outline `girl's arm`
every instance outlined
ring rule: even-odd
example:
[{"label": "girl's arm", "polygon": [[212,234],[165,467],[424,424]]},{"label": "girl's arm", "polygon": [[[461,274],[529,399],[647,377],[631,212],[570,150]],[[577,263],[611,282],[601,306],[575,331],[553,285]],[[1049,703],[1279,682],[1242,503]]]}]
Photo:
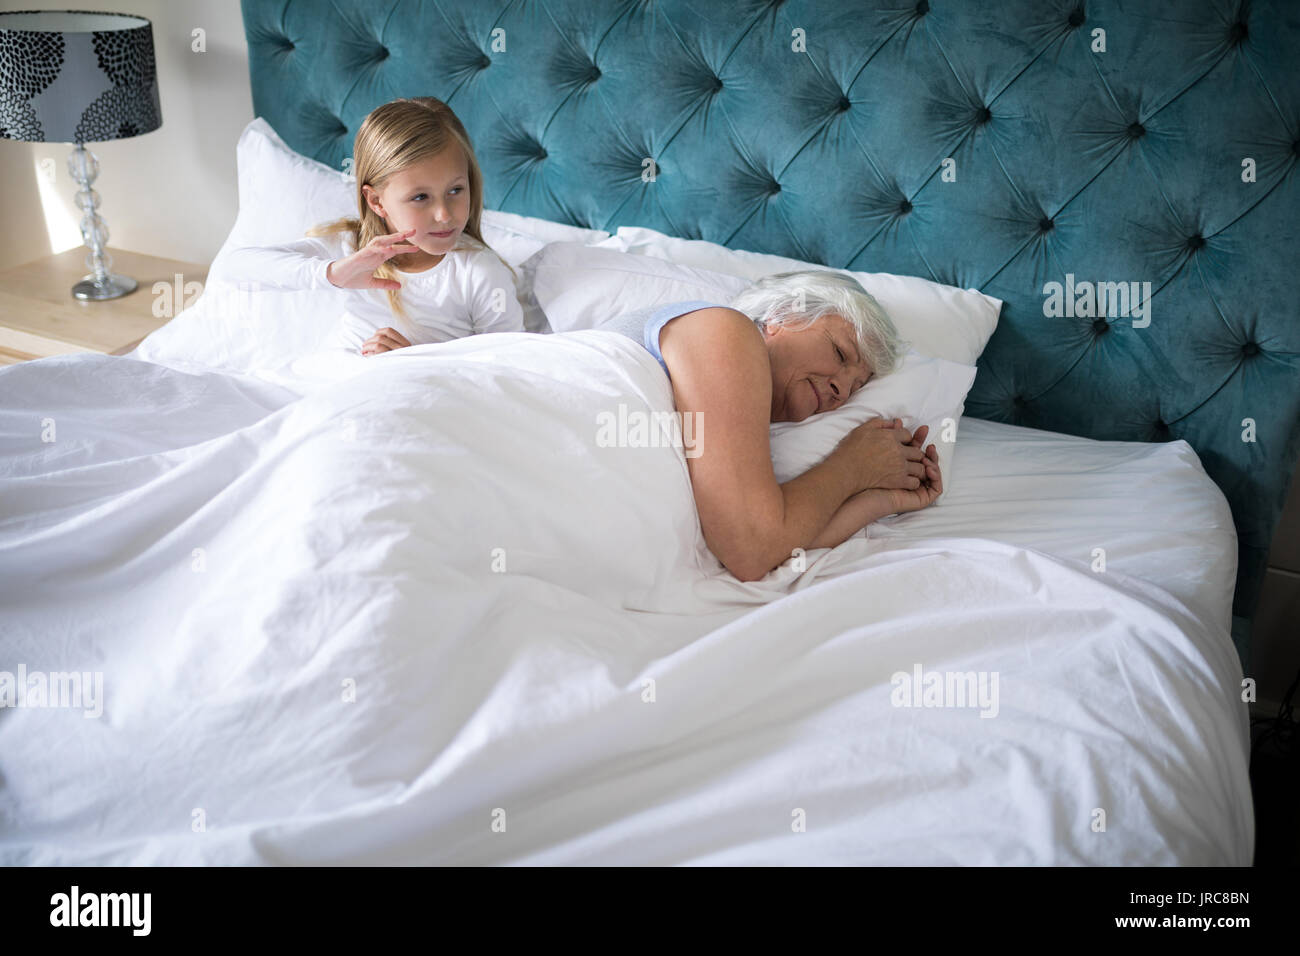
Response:
[{"label": "girl's arm", "polygon": [[226,256],[223,270],[233,283],[252,283],[255,288],[290,290],[314,290],[334,287],[326,274],[329,264],[345,254],[340,239],[334,236],[324,237],[308,237],[292,242],[268,246],[249,246],[233,248]]}]

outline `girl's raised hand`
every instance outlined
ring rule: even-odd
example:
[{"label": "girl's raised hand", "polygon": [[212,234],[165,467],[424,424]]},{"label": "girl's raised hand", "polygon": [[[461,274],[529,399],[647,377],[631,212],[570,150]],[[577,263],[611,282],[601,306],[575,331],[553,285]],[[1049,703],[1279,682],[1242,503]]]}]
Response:
[{"label": "girl's raised hand", "polygon": [[349,256],[331,262],[327,268],[327,278],[335,287],[351,289],[400,289],[402,285],[394,280],[384,279],[374,276],[375,269],[394,256],[409,252],[419,251],[417,246],[402,242],[417,230],[413,228],[404,232],[378,236]]}]

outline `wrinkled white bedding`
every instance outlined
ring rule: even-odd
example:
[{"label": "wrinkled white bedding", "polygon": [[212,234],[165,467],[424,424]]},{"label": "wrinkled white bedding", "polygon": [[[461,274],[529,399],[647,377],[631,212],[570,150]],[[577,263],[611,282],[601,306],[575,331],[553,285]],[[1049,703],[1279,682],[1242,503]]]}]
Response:
[{"label": "wrinkled white bedding", "polygon": [[[478,337],[315,369],[310,386],[98,357],[57,358],[0,370],[0,670],[103,672],[102,716],[36,706],[0,708],[0,863],[1029,864],[1250,864],[1254,837],[1240,668],[1226,629],[1236,548],[1226,504],[1185,445],[1133,446],[1036,435],[1007,445],[1005,426],[962,422],[960,498],[947,507],[885,520],[831,552],[815,551],[750,585],[735,581],[703,546],[681,448],[603,448],[596,440],[600,410],[670,411],[670,386],[646,351],[614,333],[582,333]],[[992,706],[902,707],[896,674],[983,673],[998,691]],[[1107,548],[1107,571],[1090,569],[1092,547]]]}]

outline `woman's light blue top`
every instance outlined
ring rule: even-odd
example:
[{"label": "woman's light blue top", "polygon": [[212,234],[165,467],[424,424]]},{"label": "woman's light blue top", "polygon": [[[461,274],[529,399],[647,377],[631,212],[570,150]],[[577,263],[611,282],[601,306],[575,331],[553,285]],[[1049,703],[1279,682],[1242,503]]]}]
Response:
[{"label": "woman's light blue top", "polygon": [[701,300],[690,300],[662,306],[656,306],[630,312],[601,324],[595,328],[620,333],[642,344],[668,373],[667,367],[660,352],[659,339],[663,327],[671,320],[689,312],[710,307],[726,307],[720,303]]}]

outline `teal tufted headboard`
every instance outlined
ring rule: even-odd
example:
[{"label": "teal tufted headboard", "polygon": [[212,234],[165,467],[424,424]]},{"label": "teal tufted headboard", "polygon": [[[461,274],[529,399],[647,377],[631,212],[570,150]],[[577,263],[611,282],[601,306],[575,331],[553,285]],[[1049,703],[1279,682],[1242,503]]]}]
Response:
[{"label": "teal tufted headboard", "polygon": [[1300,5],[1289,0],[894,0],[890,2],[633,0],[242,0],[255,110],[297,151],[341,167],[364,115],[395,96],[434,95],[451,104],[470,132],[483,170],[488,207],[595,228],[631,225],[858,270],[913,274],[999,296],[1006,304],[967,403],[969,415],[1102,439],[1190,442],[1233,507],[1239,537],[1238,632],[1254,610],[1269,544],[1300,449],[1300,307],[1294,287],[1300,238]]}]

